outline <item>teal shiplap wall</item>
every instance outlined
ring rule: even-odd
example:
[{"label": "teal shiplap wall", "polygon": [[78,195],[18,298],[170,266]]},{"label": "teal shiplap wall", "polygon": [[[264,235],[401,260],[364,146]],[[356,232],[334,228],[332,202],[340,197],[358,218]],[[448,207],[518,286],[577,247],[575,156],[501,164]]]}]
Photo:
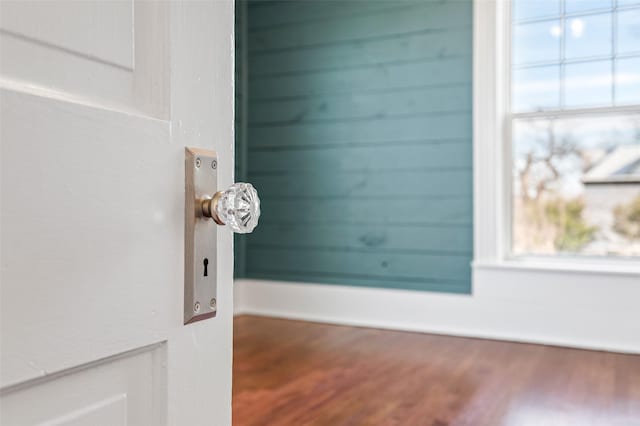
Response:
[{"label": "teal shiplap wall", "polygon": [[258,188],[263,202],[263,215],[256,231],[245,239],[243,271],[245,277],[464,293],[470,291],[470,262],[472,258],[472,1],[344,1],[250,2],[247,9],[247,102],[245,162],[248,180]]}]

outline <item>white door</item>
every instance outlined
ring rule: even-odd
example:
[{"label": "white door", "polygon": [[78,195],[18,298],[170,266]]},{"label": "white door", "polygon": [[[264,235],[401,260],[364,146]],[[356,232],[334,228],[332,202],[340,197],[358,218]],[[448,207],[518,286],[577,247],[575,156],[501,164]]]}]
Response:
[{"label": "white door", "polygon": [[219,187],[232,184],[233,156],[233,5],[232,1],[2,1],[0,5],[1,175],[1,296],[0,422],[2,426],[43,424],[66,425],[229,425],[231,421],[232,313],[232,233],[221,227],[217,237],[217,317],[183,326],[184,262],[185,146],[217,150]]}]

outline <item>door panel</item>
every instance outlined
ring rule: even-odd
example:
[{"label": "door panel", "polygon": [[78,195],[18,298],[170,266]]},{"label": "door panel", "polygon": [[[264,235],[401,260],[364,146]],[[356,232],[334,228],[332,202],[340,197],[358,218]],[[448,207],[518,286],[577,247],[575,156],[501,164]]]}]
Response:
[{"label": "door panel", "polygon": [[2,56],[0,67],[3,77],[76,98],[83,102],[93,102],[100,106],[141,112],[157,118],[166,118],[168,113],[168,27],[168,2],[122,1],[111,2],[101,1],[3,1],[0,17],[0,49]]},{"label": "door panel", "polygon": [[[2,258],[3,266],[1,330],[3,355],[0,377],[2,385],[9,385],[155,342],[166,337],[171,301],[170,284],[180,279],[181,236],[179,231],[183,213],[180,205],[182,164],[172,160],[181,154],[181,148],[170,146],[169,123],[3,89],[0,97],[2,152]],[[173,265],[171,272],[160,266]]]},{"label": "door panel", "polygon": [[[11,2],[3,11],[3,15],[0,19],[3,29],[8,33],[35,43],[66,51],[69,53],[96,59],[108,64],[128,69],[133,69],[133,37],[134,31],[133,18],[133,1],[121,1],[111,5],[107,3],[70,1],[52,3],[24,1],[26,2]],[[93,35],[90,37],[79,37],[75,35],[84,33]]]},{"label": "door panel", "polygon": [[[87,425],[97,426],[138,425],[154,425],[166,423],[166,385],[163,365],[166,361],[166,348],[164,343],[96,362],[52,377],[27,383],[8,393],[3,400],[2,424],[11,425],[43,424],[64,426]],[[24,410],[30,406],[38,408],[33,410]]]},{"label": "door panel", "polygon": [[233,1],[195,2],[177,0],[169,2],[0,2],[0,210],[0,424],[113,424],[230,425],[231,419],[232,303],[232,235],[227,229],[217,232],[217,317],[183,326],[184,264],[184,146],[216,150],[218,157],[218,183],[221,189],[232,184],[233,175]]}]

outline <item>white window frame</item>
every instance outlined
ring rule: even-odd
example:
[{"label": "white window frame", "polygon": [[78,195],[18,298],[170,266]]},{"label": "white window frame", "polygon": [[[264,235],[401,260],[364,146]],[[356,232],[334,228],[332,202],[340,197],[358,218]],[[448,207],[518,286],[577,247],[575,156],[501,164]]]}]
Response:
[{"label": "white window frame", "polygon": [[[511,38],[511,0],[473,0],[473,96],[474,236],[474,267],[496,267],[605,273],[640,274],[640,261],[609,257],[521,256],[511,257],[511,222],[512,184],[511,120],[506,118],[510,110]],[[605,110],[638,111],[637,107],[630,108],[618,107]],[[594,108],[583,112],[595,112]],[[572,110],[571,115],[575,114],[577,110]],[[517,114],[520,118],[526,114]]]}]

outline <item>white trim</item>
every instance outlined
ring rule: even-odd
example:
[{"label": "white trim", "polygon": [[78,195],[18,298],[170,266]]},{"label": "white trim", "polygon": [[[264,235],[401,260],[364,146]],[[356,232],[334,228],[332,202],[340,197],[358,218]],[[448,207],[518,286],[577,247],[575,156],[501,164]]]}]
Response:
[{"label": "white trim", "polygon": [[535,257],[515,258],[499,262],[473,262],[471,266],[475,269],[497,269],[544,272],[561,273],[581,273],[598,274],[606,276],[626,275],[634,277],[640,282],[640,266],[637,261],[629,259],[618,259],[614,261],[610,261],[606,259],[600,259],[588,258],[584,259],[578,258],[565,259],[552,256],[548,258]]},{"label": "white trim", "polygon": [[512,113],[511,116],[512,120],[521,119],[549,118],[562,117],[577,117],[585,115],[597,115],[601,116],[607,114],[631,114],[640,112],[640,105],[629,105],[627,106],[597,107],[556,110],[547,110],[530,112]]},{"label": "white trim", "polygon": [[504,157],[509,154],[503,149],[496,149],[496,145],[507,148],[504,144],[504,135],[506,131],[503,118],[508,106],[508,84],[503,81],[509,77],[508,68],[509,58],[502,53],[509,52],[508,39],[505,35],[504,14],[508,12],[508,1],[474,0],[473,55],[473,139],[474,151],[473,155],[474,177],[474,257],[476,261],[491,261],[504,258],[505,244],[509,239],[509,231],[502,224],[509,220],[505,206],[506,183],[504,165]]},{"label": "white trim", "polygon": [[474,295],[465,295],[304,283],[293,283],[253,280],[236,280],[235,285],[237,306],[235,314],[249,314],[348,325],[525,342],[629,353],[640,353],[640,321],[638,317],[637,302],[640,298],[640,287],[635,276],[618,275],[607,277],[607,286],[602,285],[602,275],[583,273],[568,274],[561,272],[476,268],[474,272]]}]

